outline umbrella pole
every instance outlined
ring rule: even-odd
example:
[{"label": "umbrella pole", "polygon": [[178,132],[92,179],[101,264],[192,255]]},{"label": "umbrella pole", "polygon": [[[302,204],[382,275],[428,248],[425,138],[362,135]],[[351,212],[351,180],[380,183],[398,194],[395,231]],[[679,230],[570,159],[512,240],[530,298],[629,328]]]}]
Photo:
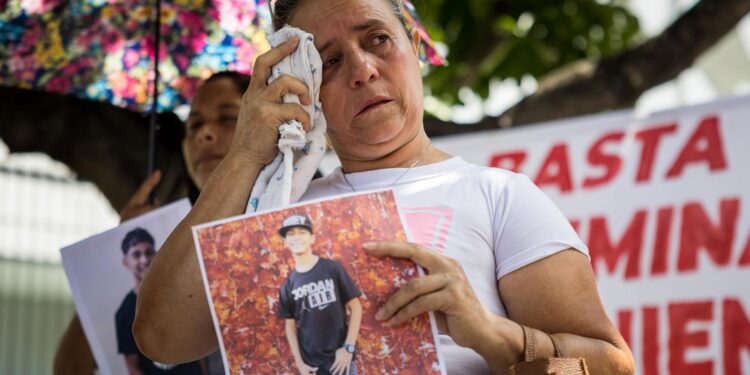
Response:
[{"label": "umbrella pole", "polygon": [[[156,0],[155,39],[155,45],[154,50],[155,54],[154,65],[154,76],[152,98],[152,106],[149,117],[149,130],[148,149],[147,172],[147,177],[152,175],[155,169],[155,152],[156,132],[158,128],[157,119],[158,103],[159,91],[158,86],[160,78],[159,70],[160,44],[160,18],[161,0]],[[149,202],[153,204],[155,197],[155,189],[149,194]]]}]

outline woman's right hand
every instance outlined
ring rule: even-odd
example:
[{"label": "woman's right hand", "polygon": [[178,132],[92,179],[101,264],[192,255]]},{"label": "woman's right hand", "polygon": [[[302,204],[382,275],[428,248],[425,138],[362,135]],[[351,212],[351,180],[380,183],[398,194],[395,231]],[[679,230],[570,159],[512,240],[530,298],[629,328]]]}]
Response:
[{"label": "woman's right hand", "polygon": [[157,186],[161,178],[161,171],[157,170],[145,180],[120,213],[120,221],[121,223],[132,218],[142,215],[159,207],[160,203],[158,198],[155,198],[153,204],[149,202],[149,196],[154,188]]},{"label": "woman's right hand", "polygon": [[283,103],[282,99],[284,95],[290,93],[298,95],[302,104],[308,105],[311,101],[308,91],[307,85],[297,78],[287,75],[283,75],[270,84],[266,83],[271,75],[271,69],[286,56],[295,51],[299,43],[299,39],[293,38],[283,43],[258,57],[253,68],[253,77],[249,86],[243,97],[234,139],[228,155],[235,155],[240,156],[252,163],[261,167],[271,163],[277,153],[278,127],[287,120],[298,120],[308,132],[311,127],[311,119],[302,105],[294,103]]}]

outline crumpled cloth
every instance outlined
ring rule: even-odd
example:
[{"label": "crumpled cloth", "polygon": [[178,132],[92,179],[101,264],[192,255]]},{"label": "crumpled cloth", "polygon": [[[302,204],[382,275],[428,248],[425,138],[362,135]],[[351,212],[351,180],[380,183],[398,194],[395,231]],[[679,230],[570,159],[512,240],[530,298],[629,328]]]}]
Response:
[{"label": "crumpled cloth", "polygon": [[[272,68],[269,84],[284,74],[292,75],[307,84],[312,104],[305,107],[313,123],[312,129],[306,134],[301,124],[295,120],[285,122],[279,126],[280,137],[278,144],[279,152],[273,161],[261,170],[253,188],[247,206],[246,213],[258,212],[272,208],[284,207],[299,200],[306,190],[326,151],[326,141],[325,134],[327,125],[319,98],[320,87],[322,80],[322,61],[314,45],[314,39],[312,35],[297,28],[286,26],[268,37],[272,48],[297,35],[300,41],[296,51],[286,57]],[[295,103],[300,104],[298,96],[294,94],[286,94],[282,99],[284,103]]]}]

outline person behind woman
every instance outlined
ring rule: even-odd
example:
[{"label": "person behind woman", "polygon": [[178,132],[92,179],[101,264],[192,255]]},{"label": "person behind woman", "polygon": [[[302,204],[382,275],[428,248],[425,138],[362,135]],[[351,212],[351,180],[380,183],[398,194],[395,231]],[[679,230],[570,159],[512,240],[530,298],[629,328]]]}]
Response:
[{"label": "person behind woman", "polygon": [[[250,76],[232,71],[225,71],[214,74],[203,83],[194,97],[182,140],[182,152],[188,176],[186,180],[189,197],[192,203],[197,199],[201,188],[221,160],[226,155],[233,140],[242,97],[250,82]],[[76,314],[69,325],[60,342],[54,363],[54,371],[56,375],[93,374],[96,366],[93,355],[83,332],[80,321]],[[160,180],[162,172],[156,171],[144,182],[122,210],[119,217],[122,222],[150,211],[158,207],[158,202],[151,204],[147,199]],[[206,362],[202,360],[202,369],[204,374],[223,374],[221,359],[212,357]],[[130,374],[139,371],[135,368]],[[182,374],[174,370],[173,374]]]},{"label": "person behind woman", "polygon": [[[429,270],[429,275],[413,280],[390,297],[375,317],[394,326],[426,311],[435,311],[448,374],[507,373],[509,367],[523,358],[524,344],[523,324],[536,339],[538,356],[553,356],[553,343],[548,334],[554,334],[572,357],[585,357],[593,374],[631,374],[634,370],[633,357],[624,339],[608,318],[600,300],[586,248],[559,210],[527,177],[512,172],[468,164],[433,147],[423,128],[423,91],[418,60],[418,34],[405,26],[402,2],[397,0],[276,0],[274,10],[274,27],[288,24],[312,33],[323,62],[323,81],[319,94],[328,125],[328,135],[343,169],[311,184],[303,200],[372,189],[394,188],[400,208],[447,213],[451,220],[445,231],[418,223],[422,235],[443,239],[436,250],[405,242],[371,242],[363,250],[374,256],[391,256],[411,259]],[[310,103],[306,84],[288,75],[267,84],[270,68],[297,48],[298,40],[291,40],[257,58],[254,68],[254,79],[244,96],[234,141],[226,156],[203,187],[199,200],[162,247],[143,283],[134,325],[136,340],[149,356],[165,363],[179,363],[202,357],[216,349],[215,334],[190,231],[190,226],[243,213],[256,175],[276,155],[277,126],[285,120],[297,119],[308,129],[311,121],[300,105],[282,103],[281,97],[289,92],[298,95],[303,104]]]}]

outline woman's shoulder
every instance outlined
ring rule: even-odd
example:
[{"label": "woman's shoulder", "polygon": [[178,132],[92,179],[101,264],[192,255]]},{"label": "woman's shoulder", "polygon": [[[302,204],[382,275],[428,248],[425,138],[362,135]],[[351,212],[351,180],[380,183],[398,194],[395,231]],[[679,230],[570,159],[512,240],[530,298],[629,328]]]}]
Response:
[{"label": "woman's shoulder", "polygon": [[494,167],[485,166],[469,162],[465,162],[461,170],[464,178],[467,177],[473,179],[482,184],[490,184],[494,188],[503,187],[512,181],[519,179],[527,178],[526,176],[520,173],[505,169]]}]

